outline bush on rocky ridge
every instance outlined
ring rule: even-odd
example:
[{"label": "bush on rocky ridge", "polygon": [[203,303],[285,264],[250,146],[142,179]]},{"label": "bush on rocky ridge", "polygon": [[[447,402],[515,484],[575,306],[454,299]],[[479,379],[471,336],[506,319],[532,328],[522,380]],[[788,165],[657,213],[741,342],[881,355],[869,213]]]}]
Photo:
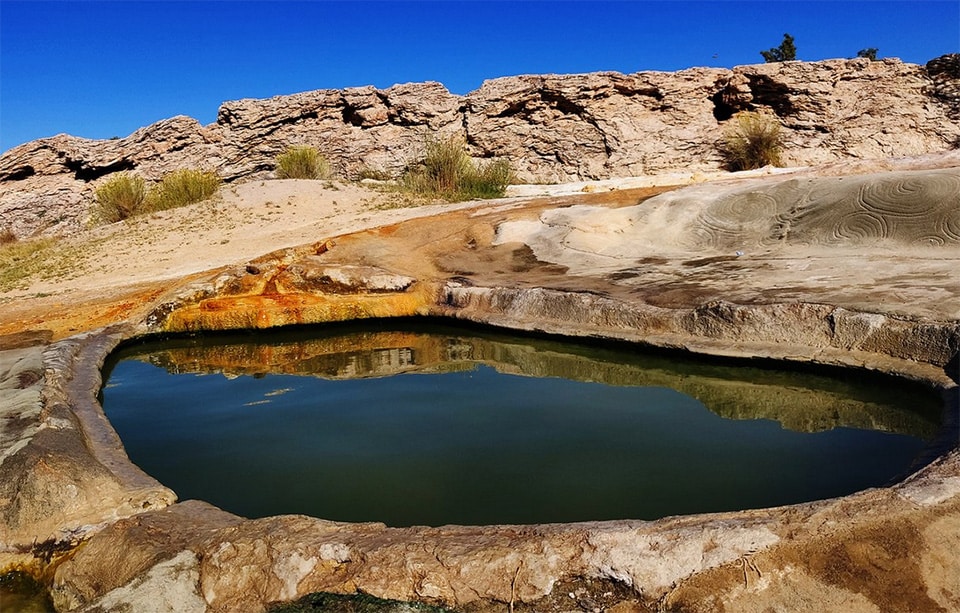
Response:
[{"label": "bush on rocky ridge", "polygon": [[127,172],[121,172],[113,175],[98,187],[95,192],[95,197],[97,205],[93,213],[94,220],[99,223],[110,224],[143,213],[143,207],[146,196],[145,182],[141,177]]},{"label": "bush on rocky ridge", "polygon": [[279,179],[326,179],[330,177],[330,167],[328,162],[313,146],[292,146],[276,158],[276,174]]},{"label": "bush on rocky ridge", "polygon": [[776,118],[768,114],[750,111],[736,113],[733,119],[734,123],[728,128],[720,145],[720,150],[728,169],[734,171],[755,169],[770,165],[778,167],[781,163],[781,150],[780,125]]},{"label": "bush on rocky ridge", "polygon": [[760,52],[766,63],[771,63],[796,60],[796,48],[794,38],[789,34],[785,32],[781,44],[777,47],[764,51]]},{"label": "bush on rocky ridge", "polygon": [[424,158],[409,166],[401,181],[403,188],[416,194],[443,199],[449,201],[459,201],[480,198],[496,198],[505,195],[506,188],[513,179],[513,173],[507,160],[496,160],[478,166],[466,153],[464,142],[458,136],[444,139],[427,140]]}]

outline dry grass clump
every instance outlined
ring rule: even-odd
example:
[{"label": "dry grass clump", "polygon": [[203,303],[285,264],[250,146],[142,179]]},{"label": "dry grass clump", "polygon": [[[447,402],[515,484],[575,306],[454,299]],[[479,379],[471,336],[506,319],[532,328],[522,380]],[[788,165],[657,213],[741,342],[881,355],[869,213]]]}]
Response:
[{"label": "dry grass clump", "polygon": [[9,244],[17,241],[18,239],[16,235],[11,228],[5,227],[0,230],[0,246]]},{"label": "dry grass clump", "polygon": [[331,177],[331,171],[328,161],[313,146],[292,146],[276,158],[276,173],[279,179],[327,179]]},{"label": "dry grass clump", "polygon": [[146,194],[145,184],[142,178],[127,172],[122,172],[112,176],[98,187],[95,192],[95,196],[97,205],[93,216],[97,222],[107,224],[117,222],[142,213]]},{"label": "dry grass clump", "polygon": [[23,280],[39,272],[47,265],[47,261],[58,239],[50,238],[35,238],[26,240],[18,240],[6,243],[0,246],[0,291],[7,291],[14,288]]},{"label": "dry grass clump", "polygon": [[357,174],[359,180],[370,180],[382,182],[393,181],[393,177],[385,170],[373,168],[364,164]]},{"label": "dry grass clump", "polygon": [[481,198],[495,198],[504,196],[506,188],[513,179],[513,173],[507,160],[497,160],[479,166],[466,154],[463,141],[455,136],[451,138],[427,141],[424,158],[410,166],[401,179],[402,188],[415,194],[450,201],[460,201]]},{"label": "dry grass clump", "polygon": [[159,183],[152,187],[145,200],[146,212],[151,212],[176,208],[203,201],[211,197],[217,190],[221,183],[220,177],[214,172],[191,169],[180,169],[166,174]]},{"label": "dry grass clump", "polygon": [[735,114],[733,124],[726,132],[720,148],[729,169],[734,171],[755,169],[770,165],[781,166],[781,152],[780,125],[776,118],[768,114],[748,111]]},{"label": "dry grass clump", "polygon": [[100,185],[95,191],[96,205],[92,213],[93,221],[100,224],[108,224],[157,211],[180,207],[205,200],[215,193],[221,182],[220,178],[212,172],[190,169],[180,169],[167,174],[148,191],[143,178],[127,172],[117,173]]}]

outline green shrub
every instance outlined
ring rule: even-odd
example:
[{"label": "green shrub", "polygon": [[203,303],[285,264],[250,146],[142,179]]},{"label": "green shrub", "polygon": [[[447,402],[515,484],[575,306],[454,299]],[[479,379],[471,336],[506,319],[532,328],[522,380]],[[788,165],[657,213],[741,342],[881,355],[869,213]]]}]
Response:
[{"label": "green shrub", "polygon": [[140,177],[126,172],[122,172],[112,176],[95,190],[95,196],[97,205],[94,211],[94,218],[101,223],[113,223],[143,213],[143,208],[146,195],[144,180]]},{"label": "green shrub", "polygon": [[480,166],[476,171],[468,174],[464,177],[461,192],[471,198],[479,198],[483,199],[503,197],[509,184],[513,181],[514,177],[512,170],[508,161],[503,159],[489,162]]},{"label": "green shrub", "polygon": [[782,42],[778,47],[769,49],[770,50],[760,52],[766,63],[771,63],[796,60],[796,48],[794,38],[789,34],[785,32]]},{"label": "green shrub", "polygon": [[330,177],[330,170],[329,163],[314,147],[306,146],[295,146],[289,148],[276,158],[276,173],[279,179],[325,179]]},{"label": "green shrub", "polygon": [[502,160],[494,161],[478,167],[465,152],[463,141],[455,136],[451,138],[427,141],[425,157],[408,168],[401,181],[403,188],[416,194],[452,201],[458,201],[479,198],[495,198],[503,196],[507,186],[514,177],[508,161]]},{"label": "green shrub", "polygon": [[768,165],[779,166],[781,161],[780,125],[776,118],[764,113],[747,111],[734,115],[734,123],[725,133],[721,146],[721,153],[725,158],[729,169],[734,171],[760,168]]},{"label": "green shrub", "polygon": [[145,212],[149,212],[181,207],[208,199],[216,192],[222,180],[216,173],[192,169],[181,169],[166,174],[159,183],[153,186],[145,200]]}]

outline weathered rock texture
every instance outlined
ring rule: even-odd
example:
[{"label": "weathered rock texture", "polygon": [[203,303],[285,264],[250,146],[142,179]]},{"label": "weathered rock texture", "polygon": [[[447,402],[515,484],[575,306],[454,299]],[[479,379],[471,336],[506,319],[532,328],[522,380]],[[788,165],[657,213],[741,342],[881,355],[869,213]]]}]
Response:
[{"label": "weathered rock texture", "polygon": [[36,569],[42,560],[47,563],[105,524],[150,509],[166,507],[175,500],[175,494],[130,464],[117,436],[110,428],[95,398],[100,388],[102,359],[88,359],[92,348],[94,353],[108,351],[123,337],[109,334],[85,335],[48,347],[27,347],[0,351],[0,427],[0,540],[0,566]]},{"label": "weathered rock texture", "polygon": [[97,180],[119,170],[135,171],[151,181],[178,167],[202,167],[218,171],[227,182],[271,174],[276,156],[291,145],[312,144],[325,154],[341,176],[354,179],[366,170],[395,175],[417,156],[427,138],[445,134],[463,136],[475,158],[508,158],[522,180],[540,182],[594,179],[658,173],[715,170],[723,165],[716,144],[733,114],[742,110],[766,110],[775,115],[785,131],[785,162],[790,165],[817,164],[845,159],[908,156],[947,150],[960,140],[958,57],[950,54],[921,67],[891,59],[873,62],[865,59],[775,63],[724,69],[694,68],[673,73],[653,72],[503,77],[489,81],[467,96],[452,95],[439,83],[404,84],[381,90],[371,87],[316,91],[262,100],[241,100],[222,104],[216,123],[204,127],[186,116],[164,120],[118,140],[96,141],[61,135],[21,145],[0,156],[0,225],[20,237],[71,232],[85,223]]}]

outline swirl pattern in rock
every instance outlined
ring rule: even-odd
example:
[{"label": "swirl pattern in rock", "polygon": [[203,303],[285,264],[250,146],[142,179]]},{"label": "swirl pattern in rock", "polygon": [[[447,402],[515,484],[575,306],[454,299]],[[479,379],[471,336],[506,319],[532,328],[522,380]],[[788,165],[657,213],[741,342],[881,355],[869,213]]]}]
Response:
[{"label": "swirl pattern in rock", "polygon": [[773,183],[759,182],[738,183],[727,188],[694,186],[657,196],[637,205],[613,210],[599,207],[577,206],[543,212],[538,222],[514,222],[502,224],[497,230],[499,243],[523,241],[540,261],[567,266],[571,272],[625,270],[652,255],[659,257],[691,252],[729,256],[765,252],[772,255],[786,249],[821,247],[858,250],[869,247],[882,250],[890,246],[960,250],[960,168],[938,170],[907,171],[840,177],[792,178]]},{"label": "swirl pattern in rock", "polygon": [[885,240],[908,244],[937,246],[960,242],[960,170],[944,170],[932,172],[894,173],[887,175],[870,175],[848,179],[837,185],[833,194],[808,199],[807,204],[790,222],[795,236],[804,242],[823,244],[846,244]]}]

